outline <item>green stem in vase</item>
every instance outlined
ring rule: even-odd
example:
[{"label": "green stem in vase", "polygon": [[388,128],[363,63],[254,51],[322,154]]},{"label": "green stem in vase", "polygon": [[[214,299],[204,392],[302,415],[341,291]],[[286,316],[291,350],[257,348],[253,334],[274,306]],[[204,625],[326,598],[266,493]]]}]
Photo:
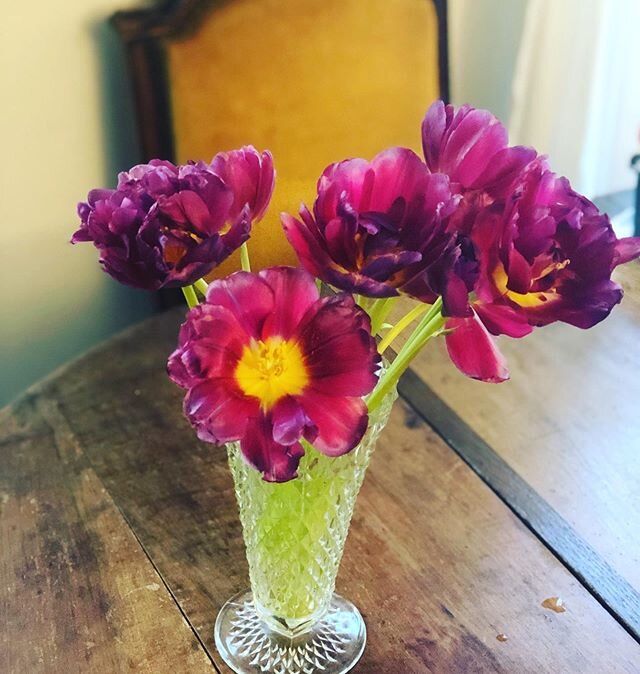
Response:
[{"label": "green stem in vase", "polygon": [[438,298],[429,309],[387,370],[383,374],[377,386],[367,400],[368,407],[370,412],[375,410],[388,392],[396,385],[400,377],[409,366],[415,356],[432,337],[441,333],[446,318],[441,315],[442,299]]},{"label": "green stem in vase", "polygon": [[206,297],[206,295],[208,287],[208,283],[203,279],[196,280],[193,284],[197,290],[204,296]]},{"label": "green stem in vase", "polygon": [[357,293],[354,297],[356,304],[361,308],[368,314],[370,314],[372,303],[372,299],[363,295],[358,295]]},{"label": "green stem in vase", "polygon": [[250,272],[251,268],[248,249],[247,243],[246,241],[240,246],[241,264],[242,270],[246,272]]},{"label": "green stem in vase", "polygon": [[381,341],[378,349],[381,354],[385,351],[402,332],[416,319],[430,309],[430,305],[420,303],[409,312],[394,326],[393,326]]},{"label": "green stem in vase", "polygon": [[378,333],[397,300],[397,297],[391,297],[374,300],[370,308],[369,314],[371,319],[371,331],[374,336]]},{"label": "green stem in vase", "polygon": [[190,309],[198,305],[199,304],[196,293],[193,286],[189,285],[181,288],[186,301],[189,308]]}]

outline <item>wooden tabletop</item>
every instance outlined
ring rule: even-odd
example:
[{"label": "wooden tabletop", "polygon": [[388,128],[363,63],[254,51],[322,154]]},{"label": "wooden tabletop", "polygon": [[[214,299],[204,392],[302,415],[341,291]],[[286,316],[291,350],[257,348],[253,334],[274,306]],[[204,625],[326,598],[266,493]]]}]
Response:
[{"label": "wooden tabletop", "polygon": [[[368,644],[356,674],[406,674],[428,672],[640,673],[640,491],[640,376],[640,264],[631,264],[617,274],[628,295],[609,320],[589,332],[554,325],[524,340],[505,340],[502,346],[510,361],[513,381],[498,386],[473,383],[458,375],[438,345],[430,345],[401,384],[402,395],[381,438],[359,498],[337,588],[360,607],[368,627]],[[213,646],[213,621],[223,601],[249,585],[240,527],[224,450],[198,442],[181,413],[181,393],[165,375],[166,357],[175,344],[182,311],[173,310],[128,331],[62,369],[0,413],[0,666],[1,674],[146,672],[150,674],[228,672]],[[541,605],[551,597],[561,597],[566,611],[557,613]]]}]

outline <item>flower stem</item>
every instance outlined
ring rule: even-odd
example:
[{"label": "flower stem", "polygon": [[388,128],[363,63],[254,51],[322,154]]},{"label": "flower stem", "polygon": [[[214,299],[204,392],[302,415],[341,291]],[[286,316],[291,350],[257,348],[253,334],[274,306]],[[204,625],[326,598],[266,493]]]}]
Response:
[{"label": "flower stem", "polygon": [[193,284],[197,290],[199,290],[202,295],[205,296],[207,292],[208,286],[207,282],[203,279],[196,280]]},{"label": "flower stem", "polygon": [[390,330],[381,341],[377,350],[382,354],[404,330],[409,325],[417,318],[424,313],[430,308],[430,305],[420,303],[409,312],[392,328]]},{"label": "flower stem", "polygon": [[370,311],[372,304],[373,300],[368,297],[363,295],[355,294],[354,297],[356,304],[361,308],[368,314],[370,315]]},{"label": "flower stem", "polygon": [[191,309],[199,304],[196,293],[192,285],[189,285],[182,288],[183,293],[188,306]]},{"label": "flower stem", "polygon": [[241,260],[241,264],[242,270],[246,272],[250,272],[251,268],[248,249],[246,240],[240,247]]},{"label": "flower stem", "polygon": [[446,319],[441,315],[442,299],[438,298],[429,309],[387,370],[366,402],[371,413],[381,402],[410,364],[413,359],[426,343],[434,336],[440,332]]},{"label": "flower stem", "polygon": [[373,335],[377,334],[380,331],[381,327],[394,305],[397,297],[385,298],[374,300],[370,308],[369,314],[371,319],[371,331]]}]

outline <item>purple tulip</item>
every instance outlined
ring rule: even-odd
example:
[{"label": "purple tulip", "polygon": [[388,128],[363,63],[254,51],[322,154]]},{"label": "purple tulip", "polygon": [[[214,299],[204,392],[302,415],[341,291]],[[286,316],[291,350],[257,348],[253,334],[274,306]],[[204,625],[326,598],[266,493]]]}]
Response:
[{"label": "purple tulip", "polygon": [[500,372],[505,372],[504,363],[495,357],[495,348],[488,338],[478,338],[479,332],[484,328],[494,335],[525,336],[535,327],[561,321],[586,329],[605,319],[623,296],[622,288],[610,278],[615,266],[640,256],[640,238],[617,239],[608,217],[599,211],[593,203],[573,190],[566,178],[559,177],[548,169],[545,161],[538,159],[528,167],[514,184],[505,207],[488,207],[476,215],[471,236],[480,259],[480,276],[476,285],[473,306],[476,316],[474,325],[469,324],[457,334],[451,333],[447,338],[450,355],[460,368],[471,376],[486,377],[471,373],[478,362],[493,363]]},{"label": "purple tulip", "polygon": [[319,179],[313,214],[303,205],[299,220],[287,214],[282,215],[284,230],[302,265],[315,276],[338,288],[371,297],[389,297],[404,293],[430,303],[443,294],[447,311],[453,314],[466,314],[468,290],[457,276],[449,283],[457,264],[460,271],[469,271],[469,265],[458,265],[462,253],[456,232],[447,232],[447,219],[455,210],[457,199],[452,196],[447,176],[431,174],[422,160],[409,149],[391,148],[380,153],[370,162],[363,159],[350,159],[329,166]]},{"label": "purple tulip", "polygon": [[184,410],[202,440],[215,443],[239,441],[245,459],[263,474],[265,481],[283,482],[294,478],[303,450],[300,440],[304,438],[327,456],[338,456],[348,452],[360,442],[368,424],[367,407],[362,397],[375,387],[380,361],[375,342],[371,335],[369,319],[349,295],[342,293],[321,299],[312,277],[303,270],[286,267],[274,267],[255,274],[238,272],[210,284],[205,302],[190,311],[180,331],[178,347],[169,359],[168,372],[173,381],[188,391],[184,403]]},{"label": "purple tulip", "polygon": [[431,172],[447,174],[454,190],[466,194],[482,191],[494,199],[503,197],[519,174],[536,156],[535,150],[521,146],[509,147],[506,128],[488,111],[464,105],[457,108],[452,105],[446,105],[441,101],[436,101],[429,108],[422,124],[422,141],[426,164]]},{"label": "purple tulip", "polygon": [[605,318],[622,297],[622,289],[610,278],[614,267],[640,255],[640,238],[617,239],[609,221],[589,200],[573,191],[568,181],[550,172],[546,160],[527,147],[509,147],[506,129],[490,112],[466,106],[456,108],[438,101],[428,110],[422,126],[423,149],[429,171],[449,176],[452,192],[459,196],[458,208],[449,220],[449,229],[458,232],[468,246],[462,260],[476,260],[480,271],[473,289],[472,314],[464,318],[450,318],[447,322],[447,345],[452,361],[468,376],[486,381],[502,381],[508,377],[506,364],[490,335],[526,336],[537,326],[563,321],[582,328],[589,328]]},{"label": "purple tulip", "polygon": [[106,272],[122,283],[149,290],[188,285],[209,273],[249,238],[252,221],[259,219],[267,207],[274,185],[273,157],[267,152],[260,154],[250,146],[240,150],[216,155],[210,165],[200,162],[177,166],[167,161],[153,160],[148,164],[135,166],[130,171],[121,173],[116,190],[91,190],[87,201],[79,204],[78,211],[82,224],[72,237],[72,243],[92,241],[100,253],[100,263]]}]

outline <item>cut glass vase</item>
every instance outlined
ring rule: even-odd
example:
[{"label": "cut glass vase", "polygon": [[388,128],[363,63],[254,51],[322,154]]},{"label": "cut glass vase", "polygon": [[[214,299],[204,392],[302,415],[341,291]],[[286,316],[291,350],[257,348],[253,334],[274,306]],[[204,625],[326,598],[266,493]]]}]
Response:
[{"label": "cut glass vase", "polygon": [[260,473],[244,462],[238,443],[228,443],[227,448],[239,507],[250,574],[251,589],[232,598],[221,609],[215,625],[215,644],[226,663],[238,674],[342,674],[350,670],[360,658],[366,642],[366,628],[360,613],[352,603],[334,593],[335,582],[353,512],[354,505],[379,434],[386,424],[397,393],[394,389],[370,415],[369,427],[361,443],[347,455],[334,458],[327,457],[308,445],[299,467],[297,479],[281,484],[265,482]]}]

